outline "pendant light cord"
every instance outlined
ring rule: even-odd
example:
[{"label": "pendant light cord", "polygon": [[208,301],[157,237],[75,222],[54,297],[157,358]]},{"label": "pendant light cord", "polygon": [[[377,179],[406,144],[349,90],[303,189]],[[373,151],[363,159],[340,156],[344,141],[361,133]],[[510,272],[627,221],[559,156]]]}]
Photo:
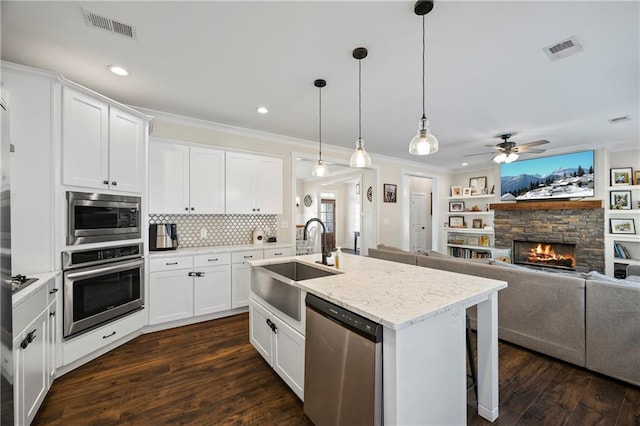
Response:
[{"label": "pendant light cord", "polygon": [[361,59],[358,60],[359,68],[359,88],[358,95],[359,103],[358,107],[359,119],[359,126],[358,131],[359,139],[363,139],[361,137]]},{"label": "pendant light cord", "polygon": [[321,122],[322,120],[321,93],[322,88],[319,88],[319,162],[321,162],[321,154],[322,156],[321,149],[321,139],[322,129]]},{"label": "pendant light cord", "polygon": [[425,78],[426,80],[425,73],[425,15],[422,15],[423,22],[422,23],[422,88],[423,90],[422,97],[423,114],[422,118],[424,119],[426,118],[425,113]]}]

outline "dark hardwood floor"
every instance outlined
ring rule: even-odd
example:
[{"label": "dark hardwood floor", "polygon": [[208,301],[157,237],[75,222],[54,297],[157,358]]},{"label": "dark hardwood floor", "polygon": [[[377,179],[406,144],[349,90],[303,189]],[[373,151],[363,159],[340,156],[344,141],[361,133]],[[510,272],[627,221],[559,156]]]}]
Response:
[{"label": "dark hardwood floor", "polygon": [[[161,424],[222,425],[310,425],[299,400],[270,368],[248,342],[248,313],[231,317],[144,335],[57,379],[32,425],[157,425]],[[640,389],[500,341],[500,416],[495,425],[640,425]],[[473,391],[468,391],[468,422],[472,425],[490,424],[476,414]]]}]

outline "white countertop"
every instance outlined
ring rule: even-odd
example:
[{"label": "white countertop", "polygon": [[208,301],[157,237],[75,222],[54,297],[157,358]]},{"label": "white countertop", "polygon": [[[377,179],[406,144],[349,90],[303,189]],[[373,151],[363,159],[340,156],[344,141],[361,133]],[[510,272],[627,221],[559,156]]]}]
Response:
[{"label": "white countertop", "polygon": [[[364,316],[393,330],[397,330],[455,308],[466,308],[483,300],[487,295],[507,287],[507,282],[377,259],[361,256],[343,254],[340,260],[340,274],[297,282],[297,286],[324,299]],[[322,258],[320,254],[250,261],[253,266],[294,261],[312,264],[319,268],[336,271],[336,268],[314,263]]]},{"label": "white countertop", "polygon": [[34,274],[28,274],[27,277],[30,278],[35,278],[38,280],[17,292],[12,295],[12,304],[14,307],[22,302],[27,299],[41,288],[48,283],[48,281],[57,277],[62,272],[49,272]]},{"label": "white countertop", "polygon": [[203,254],[233,252],[253,250],[288,248],[292,247],[291,243],[277,243],[246,244],[238,245],[225,245],[201,247],[179,248],[175,250],[155,251],[149,251],[149,258],[157,258]]}]

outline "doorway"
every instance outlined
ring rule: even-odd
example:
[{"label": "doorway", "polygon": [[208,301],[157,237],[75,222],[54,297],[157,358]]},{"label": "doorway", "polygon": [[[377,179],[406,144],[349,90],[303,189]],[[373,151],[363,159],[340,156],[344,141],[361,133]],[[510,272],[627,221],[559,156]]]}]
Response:
[{"label": "doorway", "polygon": [[325,237],[326,235],[326,245],[328,251],[332,251],[335,249],[336,241],[335,237],[336,233],[336,203],[335,199],[330,199],[322,198],[321,201],[320,220],[325,224],[326,230]]},{"label": "doorway", "polygon": [[411,227],[410,242],[411,252],[421,253],[428,250],[427,229],[428,224],[427,217],[427,194],[420,192],[411,192],[411,212],[410,216],[411,220],[410,227]]},{"label": "doorway", "polygon": [[438,178],[426,175],[422,173],[403,171],[403,223],[403,249],[415,252],[425,252],[438,249],[438,240],[439,234],[436,225],[439,221],[438,192]]}]

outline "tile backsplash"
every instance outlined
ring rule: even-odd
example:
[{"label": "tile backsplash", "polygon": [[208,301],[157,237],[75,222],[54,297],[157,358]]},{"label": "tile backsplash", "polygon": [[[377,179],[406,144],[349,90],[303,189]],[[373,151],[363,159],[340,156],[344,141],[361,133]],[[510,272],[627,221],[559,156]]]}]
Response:
[{"label": "tile backsplash", "polygon": [[149,216],[149,224],[155,224],[176,223],[179,243],[180,247],[198,247],[224,245],[251,244],[254,229],[259,228],[264,231],[265,237],[276,236],[277,230],[276,215],[199,215],[195,214],[185,215],[169,215],[155,214]]}]

